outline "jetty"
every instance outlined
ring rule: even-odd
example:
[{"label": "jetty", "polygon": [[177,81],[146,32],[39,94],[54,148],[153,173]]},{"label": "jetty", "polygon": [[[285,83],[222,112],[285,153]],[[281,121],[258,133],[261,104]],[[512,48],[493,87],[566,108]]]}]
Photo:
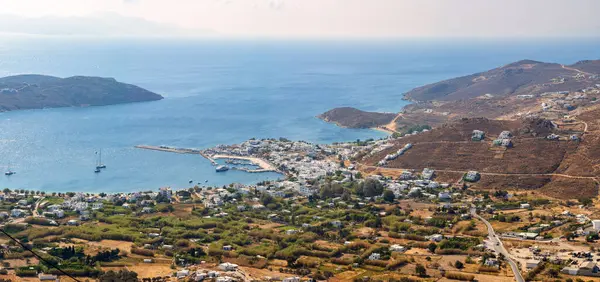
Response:
[{"label": "jetty", "polygon": [[182,154],[193,154],[200,155],[210,161],[212,165],[216,166],[219,165],[216,160],[219,159],[224,159],[236,163],[233,161],[247,161],[250,163],[241,165],[252,165],[260,167],[258,169],[253,169],[242,167],[234,167],[231,169],[235,170],[244,171],[250,173],[273,172],[278,172],[275,166],[271,164],[267,161],[257,157],[245,156],[230,155],[218,154],[209,154],[203,150],[190,148],[184,148],[167,146],[137,145],[136,144],[135,148]]}]

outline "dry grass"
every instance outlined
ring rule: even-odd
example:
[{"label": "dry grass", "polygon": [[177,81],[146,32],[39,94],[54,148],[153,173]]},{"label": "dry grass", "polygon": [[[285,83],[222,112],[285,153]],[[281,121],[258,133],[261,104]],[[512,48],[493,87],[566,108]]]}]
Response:
[{"label": "dry grass", "polygon": [[138,277],[143,278],[149,278],[162,276],[166,276],[172,274],[176,270],[171,269],[169,264],[164,264],[152,263],[150,264],[140,264],[124,267],[103,267],[102,269],[106,271],[110,270],[117,271],[121,269],[126,269],[138,273]]},{"label": "dry grass", "polygon": [[125,251],[129,253],[131,253],[131,247],[134,246],[132,242],[123,241],[109,240],[101,240],[103,241],[95,242],[88,242],[87,244],[88,246],[92,246],[101,249],[117,249]]}]

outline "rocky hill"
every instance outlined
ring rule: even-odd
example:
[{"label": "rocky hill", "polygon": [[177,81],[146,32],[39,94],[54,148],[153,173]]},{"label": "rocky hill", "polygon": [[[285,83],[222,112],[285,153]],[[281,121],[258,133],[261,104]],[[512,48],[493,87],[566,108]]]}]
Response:
[{"label": "rocky hill", "polygon": [[339,108],[336,108],[326,112],[317,117],[327,122],[331,122],[337,124],[338,126],[352,128],[372,128],[384,125],[390,123],[395,118],[397,114],[389,113],[366,112],[350,107],[343,107]]},{"label": "rocky hill", "polygon": [[[388,129],[404,132],[416,126],[427,125],[433,127],[465,118],[483,117],[493,119],[506,119],[533,113],[539,113],[544,104],[547,108],[543,115],[548,118],[554,118],[563,114],[570,114],[574,109],[590,105],[600,98],[600,60],[591,60],[581,61],[569,66],[553,63],[547,63],[529,60],[522,60],[499,68],[466,76],[450,79],[416,88],[406,93],[405,98],[415,102],[405,106],[400,117],[394,120],[393,124],[387,125]],[[354,110],[355,116],[351,116],[354,111],[346,110],[341,114],[327,115],[327,120],[348,127],[363,126],[367,124],[374,124],[373,118],[377,113],[365,113]],[[388,117],[380,119],[383,123]],[[548,116],[554,113],[554,117]]]},{"label": "rocky hill", "polygon": [[19,75],[0,78],[0,111],[8,111],[24,109],[33,109],[80,106],[98,106],[147,101],[153,101],[163,99],[161,95],[149,91],[134,85],[118,82],[112,78],[78,76],[63,78],[41,75]]},{"label": "rocky hill", "polygon": [[[493,120],[482,118],[468,118],[439,126],[431,131],[394,140],[394,146],[379,152],[367,155],[357,161],[365,166],[365,172],[396,176],[404,170],[419,172],[426,167],[435,169],[439,181],[455,182],[467,171],[474,170],[481,173],[481,181],[468,185],[477,189],[518,189],[537,190],[542,194],[561,199],[574,199],[586,197],[597,197],[600,172],[600,150],[597,145],[599,132],[589,130],[600,120],[599,111],[595,110],[579,117],[589,125],[586,132],[580,121],[575,121],[558,125],[545,119],[535,118],[528,118],[517,120]],[[411,149],[382,167],[376,164],[387,155],[397,151],[409,143],[413,145]],[[493,145],[493,141],[505,130],[512,133],[512,146],[508,148]],[[471,140],[473,130],[485,131],[485,138],[481,141]],[[552,133],[562,137],[558,140],[550,140],[546,138]],[[570,134],[581,136],[581,140],[575,141],[569,139]]]},{"label": "rocky hill", "polygon": [[470,75],[446,80],[416,88],[406,93],[405,98],[416,101],[429,101],[434,100],[449,101],[473,98],[488,94],[495,96],[501,96],[525,94],[537,94],[545,92],[566,91],[575,91],[593,85],[593,79],[578,76],[578,74],[600,74],[600,60],[594,60],[582,61],[570,66],[565,66],[555,63],[548,63],[529,60],[523,60],[494,69]]}]

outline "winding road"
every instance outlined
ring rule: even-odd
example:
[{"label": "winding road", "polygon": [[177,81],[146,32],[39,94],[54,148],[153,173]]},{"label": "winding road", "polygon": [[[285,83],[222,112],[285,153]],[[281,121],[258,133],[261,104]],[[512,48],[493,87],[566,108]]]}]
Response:
[{"label": "winding road", "polygon": [[477,214],[475,207],[472,207],[470,211],[473,217],[475,217],[483,222],[486,226],[488,230],[489,239],[492,244],[492,248],[495,252],[503,255],[510,266],[515,276],[516,282],[525,282],[525,281],[520,272],[518,266],[510,257],[509,253],[503,245],[502,241],[499,239],[490,223],[485,219]]}]

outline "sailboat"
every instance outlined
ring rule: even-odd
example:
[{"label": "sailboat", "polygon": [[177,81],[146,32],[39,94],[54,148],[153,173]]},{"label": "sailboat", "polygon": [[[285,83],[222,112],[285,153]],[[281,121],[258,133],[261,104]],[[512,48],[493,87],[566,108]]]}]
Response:
[{"label": "sailboat", "polygon": [[6,176],[10,176],[15,174],[17,172],[15,172],[10,169],[10,165],[9,163],[7,171],[5,173]]},{"label": "sailboat", "polygon": [[[96,164],[95,168],[94,173],[99,173],[101,172],[100,165],[101,167],[101,162],[100,164],[99,159],[96,159]],[[99,152],[96,152],[96,156],[98,153]]]},{"label": "sailboat", "polygon": [[96,168],[97,169],[105,169],[106,167],[107,166],[102,163],[102,158],[101,160],[102,152],[100,148],[98,155],[99,156],[98,161]]}]

